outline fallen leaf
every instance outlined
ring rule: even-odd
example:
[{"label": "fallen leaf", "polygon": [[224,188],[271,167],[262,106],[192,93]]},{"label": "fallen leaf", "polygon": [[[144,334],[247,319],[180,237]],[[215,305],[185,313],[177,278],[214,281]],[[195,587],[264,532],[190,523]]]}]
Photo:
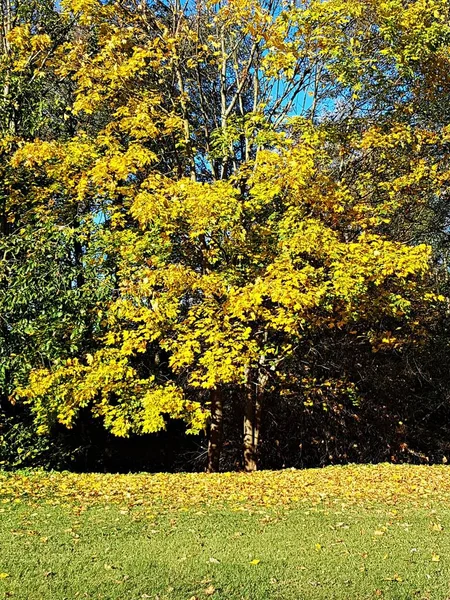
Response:
[{"label": "fallen leaf", "polygon": [[204,591],[204,594],[210,596],[214,594],[216,590],[214,586],[213,585],[209,585]]},{"label": "fallen leaf", "polygon": [[0,579],[4,579],[9,577],[10,575],[7,573],[0,573]]},{"label": "fallen leaf", "polygon": [[257,565],[261,562],[260,559],[252,559],[254,560],[250,561],[250,564],[253,565]]},{"label": "fallen leaf", "polygon": [[391,577],[386,578],[386,581],[392,581],[399,582],[403,582],[403,578],[396,573]]},{"label": "fallen leaf", "polygon": [[221,561],[213,557],[210,557],[209,560],[210,564],[211,563],[217,564]]},{"label": "fallen leaf", "polygon": [[432,553],[431,561],[434,562],[439,562],[440,560],[440,556],[438,554]]}]

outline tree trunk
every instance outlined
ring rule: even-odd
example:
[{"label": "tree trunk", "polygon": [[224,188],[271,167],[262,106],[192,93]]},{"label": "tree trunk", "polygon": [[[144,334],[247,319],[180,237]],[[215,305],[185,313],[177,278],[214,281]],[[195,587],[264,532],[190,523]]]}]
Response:
[{"label": "tree trunk", "polygon": [[260,435],[262,404],[263,395],[267,381],[267,375],[261,371],[258,374],[257,384],[251,382],[249,376],[246,388],[244,419],[243,445],[244,453],[244,470],[247,472],[252,472],[257,470],[258,466],[257,454]]},{"label": "tree trunk", "polygon": [[244,470],[248,472],[257,471],[257,462],[256,457],[257,445],[255,442],[255,433],[258,435],[256,423],[256,398],[251,383],[247,384],[245,403],[243,441],[244,461]]},{"label": "tree trunk", "polygon": [[223,431],[223,395],[221,389],[211,390],[211,418],[208,448],[208,456],[207,473],[219,472],[221,449],[222,451]]}]

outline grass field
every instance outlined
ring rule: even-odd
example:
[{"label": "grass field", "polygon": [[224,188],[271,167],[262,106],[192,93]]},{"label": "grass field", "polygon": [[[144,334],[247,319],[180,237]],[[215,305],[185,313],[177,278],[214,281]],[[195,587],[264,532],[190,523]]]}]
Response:
[{"label": "grass field", "polygon": [[332,467],[320,470],[208,475],[86,475],[33,473],[0,475],[0,597],[24,600],[69,600],[81,598],[113,600],[188,600],[339,599],[348,600],[368,598],[445,600],[450,597],[450,481],[448,467],[378,466]]}]

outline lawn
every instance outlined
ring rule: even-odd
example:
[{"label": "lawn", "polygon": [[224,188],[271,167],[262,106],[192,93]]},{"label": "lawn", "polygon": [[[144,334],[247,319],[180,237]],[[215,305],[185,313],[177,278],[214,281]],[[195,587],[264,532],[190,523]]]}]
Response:
[{"label": "lawn", "polygon": [[445,600],[450,596],[450,483],[448,467],[378,466],[331,467],[319,470],[227,474],[87,475],[30,473],[0,474],[0,597],[24,600],[71,600],[79,598],[114,600],[190,600],[337,599],[354,600],[366,598]]}]

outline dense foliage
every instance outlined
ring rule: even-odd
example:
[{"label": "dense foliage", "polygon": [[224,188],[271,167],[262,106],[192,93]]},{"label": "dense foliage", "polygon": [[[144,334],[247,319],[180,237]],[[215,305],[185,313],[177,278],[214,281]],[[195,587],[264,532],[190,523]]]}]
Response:
[{"label": "dense foliage", "polygon": [[[448,277],[448,201],[450,122],[450,8],[446,0],[311,0],[305,3],[247,0],[198,3],[70,0],[61,3],[3,0],[0,67],[2,94],[0,101],[0,389],[4,415],[2,461],[7,465],[50,463],[80,466],[96,444],[115,454],[114,437],[131,437],[128,448],[143,448],[137,437],[150,435],[175,448],[171,459],[130,462],[127,468],[220,468],[221,462],[254,470],[259,460],[273,467],[353,460],[444,460],[450,449],[447,429],[448,346],[446,317]],[[178,420],[194,438],[180,441]],[[96,466],[106,465],[100,451]]]}]

